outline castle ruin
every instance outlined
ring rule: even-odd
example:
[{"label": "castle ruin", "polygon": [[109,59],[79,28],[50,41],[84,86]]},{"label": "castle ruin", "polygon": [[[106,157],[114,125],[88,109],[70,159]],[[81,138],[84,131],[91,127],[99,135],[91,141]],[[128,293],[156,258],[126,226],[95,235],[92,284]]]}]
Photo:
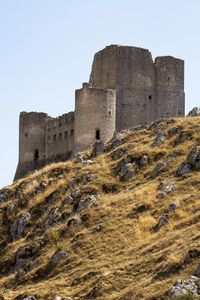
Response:
[{"label": "castle ruin", "polygon": [[114,132],[133,127],[142,124],[148,124],[162,117],[180,117],[185,115],[184,72],[184,61],[170,56],[157,57],[153,62],[151,53],[146,49],[128,46],[111,45],[96,53],[94,57],[89,83],[84,83],[81,89],[76,90],[75,95],[75,111],[64,114],[56,118],[52,118],[45,113],[31,112],[24,112],[20,113],[19,129],[19,161],[15,176],[15,180],[24,176],[27,172],[38,169],[51,162],[56,161],[68,160],[75,153],[85,149],[90,145],[94,144],[96,140],[104,140],[112,138]]}]

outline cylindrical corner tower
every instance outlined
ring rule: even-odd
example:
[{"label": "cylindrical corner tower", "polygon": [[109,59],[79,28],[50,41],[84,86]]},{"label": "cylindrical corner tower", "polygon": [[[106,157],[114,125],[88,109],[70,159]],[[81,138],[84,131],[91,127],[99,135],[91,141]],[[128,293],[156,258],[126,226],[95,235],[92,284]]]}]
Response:
[{"label": "cylindrical corner tower", "polygon": [[18,165],[15,176],[15,180],[23,176],[29,171],[39,168],[44,165],[45,157],[45,126],[48,115],[44,113],[30,112],[31,113],[24,112],[20,113],[19,128],[19,160]]},{"label": "cylindrical corner tower", "polygon": [[111,139],[115,130],[116,106],[116,91],[109,89],[94,88],[88,83],[84,83],[82,89],[76,90],[75,103],[75,152],[81,151],[85,149],[90,145],[94,144],[96,140],[102,139],[104,140]]}]

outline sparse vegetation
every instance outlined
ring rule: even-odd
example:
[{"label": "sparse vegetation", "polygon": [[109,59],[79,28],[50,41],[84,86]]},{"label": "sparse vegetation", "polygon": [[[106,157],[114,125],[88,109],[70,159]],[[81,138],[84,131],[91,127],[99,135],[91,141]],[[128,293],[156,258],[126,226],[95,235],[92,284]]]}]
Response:
[{"label": "sparse vegetation", "polygon": [[[9,191],[1,205],[0,218],[2,225],[0,229],[1,242],[0,247],[0,263],[2,267],[0,275],[0,294],[7,300],[18,299],[19,294],[28,295],[40,295],[40,299],[52,300],[55,295],[63,296],[70,296],[73,300],[88,299],[91,292],[95,287],[95,297],[100,300],[139,299],[164,299],[165,295],[177,279],[187,279],[195,270],[199,261],[199,255],[194,255],[188,260],[185,260],[189,250],[200,252],[199,244],[200,240],[199,230],[200,224],[200,188],[199,171],[194,171],[179,177],[174,177],[174,172],[182,162],[186,160],[187,154],[199,144],[199,128],[192,128],[190,138],[174,147],[174,141],[180,132],[173,136],[167,137],[159,147],[152,146],[156,133],[162,129],[167,131],[174,126],[178,126],[187,132],[192,124],[200,124],[200,117],[176,119],[171,123],[163,123],[161,127],[149,130],[135,131],[130,131],[120,148],[125,146],[127,150],[119,159],[114,160],[112,154],[117,148],[94,158],[95,164],[91,165],[82,165],[74,160],[50,165],[15,182],[9,187]],[[131,157],[136,172],[128,181],[120,181],[115,171],[117,163],[127,155]],[[25,230],[19,239],[10,240],[10,229],[14,222],[22,217],[25,212],[30,212],[30,218],[27,222]],[[176,188],[162,198],[155,197],[160,193],[157,189],[163,179],[173,182]],[[67,258],[53,268],[49,268],[49,260],[56,251],[61,249],[67,252]],[[27,259],[23,281],[16,281],[15,277],[17,272],[16,262],[18,258]],[[153,229],[172,202],[177,202],[178,206],[175,210],[170,212],[167,219],[156,233]],[[155,177],[149,176],[156,165],[167,158],[171,157]],[[92,195],[97,199],[86,206],[82,206],[82,210],[75,212],[81,199],[83,204]],[[94,179],[84,184],[81,180],[84,170],[94,175]],[[148,162],[144,167],[139,165],[140,157],[144,154],[148,156]],[[196,299],[189,293],[186,297],[181,299]],[[14,210],[7,210],[12,203],[16,204]],[[69,181],[75,177],[75,182],[69,188]],[[77,189],[76,196],[71,197],[72,192]],[[188,261],[184,267],[180,267],[184,261]],[[18,253],[19,248],[24,250]]]}]

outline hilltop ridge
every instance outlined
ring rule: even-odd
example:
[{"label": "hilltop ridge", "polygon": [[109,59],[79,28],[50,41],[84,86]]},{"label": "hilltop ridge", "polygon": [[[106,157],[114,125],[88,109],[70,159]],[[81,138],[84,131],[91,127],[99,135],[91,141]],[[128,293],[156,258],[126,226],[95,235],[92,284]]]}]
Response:
[{"label": "hilltop ridge", "polygon": [[76,155],[69,161],[50,164],[42,169],[31,173],[0,191],[0,234],[1,238],[0,249],[0,299],[10,300],[39,299],[54,300],[69,297],[73,300],[85,299],[114,300],[147,299],[166,299],[175,281],[179,279],[188,280],[197,268],[200,255],[199,236],[200,220],[200,163],[200,138],[199,134],[200,116],[193,117],[160,119],[149,126],[145,125],[122,131],[104,145],[99,142],[97,151],[104,153],[94,156],[92,147]]}]

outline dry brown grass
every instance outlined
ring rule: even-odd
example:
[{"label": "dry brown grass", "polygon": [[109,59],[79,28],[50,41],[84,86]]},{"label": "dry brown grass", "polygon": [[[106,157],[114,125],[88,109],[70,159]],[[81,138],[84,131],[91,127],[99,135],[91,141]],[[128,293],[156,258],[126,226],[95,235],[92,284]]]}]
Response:
[{"label": "dry brown grass", "polygon": [[[46,198],[54,192],[57,207],[61,206],[62,200],[71,193],[66,189],[68,182],[72,177],[76,177],[78,181],[76,185],[82,191],[93,190],[98,197],[98,206],[88,207],[83,214],[87,216],[87,221],[78,226],[71,227],[63,236],[61,233],[68,220],[60,222],[57,226],[49,228],[45,236],[46,242],[37,259],[39,265],[26,275],[25,279],[21,285],[10,284],[15,274],[0,277],[0,290],[6,300],[13,299],[20,294],[34,295],[39,294],[44,299],[51,300],[55,295],[72,297],[73,300],[88,299],[88,295],[95,286],[97,293],[96,299],[102,300],[143,299],[160,298],[178,278],[186,278],[195,271],[199,258],[192,259],[184,270],[178,270],[177,267],[185,258],[190,249],[199,249],[200,236],[198,232],[200,228],[200,188],[199,172],[194,172],[187,175],[182,179],[174,177],[174,172],[181,162],[184,161],[189,151],[199,143],[199,129],[187,129],[193,124],[200,124],[200,117],[175,119],[174,123],[168,125],[164,123],[162,129],[168,130],[174,126],[181,126],[183,130],[192,132],[190,138],[174,147],[175,137],[167,138],[160,147],[152,147],[155,130],[143,132],[130,132],[123,145],[127,147],[129,155],[136,156],[146,153],[149,158],[149,163],[145,168],[137,169],[137,173],[127,182],[120,182],[113,170],[120,158],[114,162],[111,153],[106,153],[94,159],[95,164],[82,166],[73,160],[65,163],[52,164],[16,182],[11,186],[13,194],[20,185],[25,198],[38,183],[48,182],[44,190],[28,200],[15,214],[11,219],[12,221],[23,212],[37,207],[42,209]],[[28,236],[14,243],[9,243],[6,255],[11,256],[19,247],[33,243],[40,243],[44,239],[42,225],[48,214],[46,213],[38,218],[36,214],[32,220],[32,226]],[[55,236],[59,242],[67,247],[68,256],[66,261],[47,274],[43,272],[51,256],[55,251]],[[163,212],[172,201],[179,201],[179,208],[170,215],[169,221],[155,234],[152,229],[158,221]],[[158,162],[163,160],[166,156],[172,153],[176,148],[180,151],[180,155],[172,159],[163,171],[154,179],[149,178],[149,174]],[[156,198],[158,185],[163,178],[175,183],[175,190],[162,199]],[[96,179],[84,186],[80,182],[81,174],[87,170],[94,174]],[[104,184],[117,187],[115,191],[106,193],[103,189]],[[102,231],[94,234],[93,229],[100,225],[102,226]],[[72,206],[66,206],[63,211],[67,213],[72,210]],[[0,233],[2,237],[6,237],[6,225]],[[35,228],[42,234],[34,238]],[[160,276],[150,284],[152,278],[156,273]],[[59,175],[55,175],[56,169],[64,170]],[[26,185],[32,181],[34,185]],[[13,202],[14,196],[8,201]]]}]

